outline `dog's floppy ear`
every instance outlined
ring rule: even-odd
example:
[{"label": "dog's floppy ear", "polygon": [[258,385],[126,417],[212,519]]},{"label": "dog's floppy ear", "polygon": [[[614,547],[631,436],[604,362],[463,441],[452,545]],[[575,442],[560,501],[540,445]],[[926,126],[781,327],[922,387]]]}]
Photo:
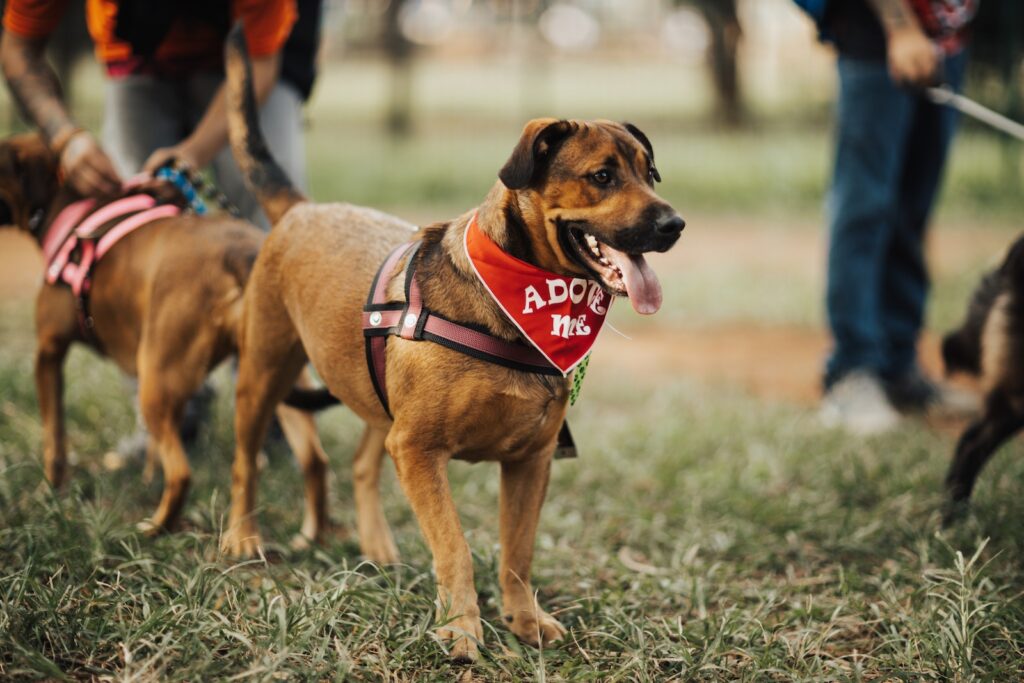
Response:
[{"label": "dog's floppy ear", "polygon": [[53,199],[57,189],[57,171],[56,160],[46,145],[41,144],[22,147],[16,150],[17,158],[17,165],[28,206],[32,209],[46,208]]},{"label": "dog's floppy ear", "polygon": [[661,182],[661,177],[654,163],[654,154],[653,147],[648,137],[636,126],[628,122],[623,122],[624,128],[635,138],[640,142],[647,152],[650,158],[653,174],[656,181]]},{"label": "dog's floppy ear", "polygon": [[533,119],[526,124],[520,139],[510,158],[499,172],[499,178],[509,190],[519,190],[528,186],[543,161],[547,159],[555,146],[571,134],[575,129],[575,125],[568,121],[551,118]]},{"label": "dog's floppy ear", "polygon": [[56,161],[39,134],[23,134],[0,141],[0,186],[4,209],[1,217],[4,225],[17,225],[25,229],[31,229],[30,220],[33,215],[48,207],[57,189],[57,177]]}]

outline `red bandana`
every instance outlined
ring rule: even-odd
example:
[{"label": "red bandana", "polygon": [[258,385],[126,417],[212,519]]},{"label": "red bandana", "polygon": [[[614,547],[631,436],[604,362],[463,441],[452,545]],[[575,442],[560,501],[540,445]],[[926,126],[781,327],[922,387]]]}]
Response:
[{"label": "red bandana", "polygon": [[566,376],[588,355],[603,324],[612,300],[598,283],[590,279],[566,277],[539,268],[509,255],[480,230],[474,213],[465,232],[464,244],[467,255],[478,277],[505,314],[546,358]]}]

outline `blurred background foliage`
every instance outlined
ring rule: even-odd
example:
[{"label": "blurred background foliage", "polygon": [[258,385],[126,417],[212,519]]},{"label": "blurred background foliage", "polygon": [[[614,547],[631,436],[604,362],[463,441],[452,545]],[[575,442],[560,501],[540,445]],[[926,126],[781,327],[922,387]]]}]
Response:
[{"label": "blurred background foliage", "polygon": [[[631,119],[652,135],[666,182],[663,191],[672,200],[700,211],[745,211],[753,209],[808,215],[820,212],[830,165],[829,141],[834,83],[832,50],[818,42],[814,26],[790,0],[326,0],[320,80],[307,111],[312,188],[316,197],[422,210],[431,216],[476,202],[489,187],[525,120],[539,115]],[[1024,204],[1020,146],[968,121],[956,147],[943,205],[965,215],[985,214],[1018,215]],[[1016,0],[983,0],[975,29],[968,94],[1016,118],[1024,118],[1021,92],[1024,45],[1024,4]],[[59,36],[52,42],[52,56],[80,119],[97,127],[102,105],[101,75],[92,58],[80,2],[72,2]],[[21,127],[15,110],[8,105],[8,130]]]}]

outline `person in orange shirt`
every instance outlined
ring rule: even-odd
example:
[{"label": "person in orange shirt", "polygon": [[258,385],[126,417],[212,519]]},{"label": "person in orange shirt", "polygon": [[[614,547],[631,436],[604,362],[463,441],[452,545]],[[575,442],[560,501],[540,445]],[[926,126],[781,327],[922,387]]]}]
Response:
[{"label": "person in orange shirt", "polygon": [[[8,0],[3,17],[4,34],[0,40],[0,64],[12,94],[30,120],[37,125],[59,159],[65,182],[85,197],[116,192],[124,177],[142,171],[152,172],[171,159],[199,170],[211,164],[219,186],[244,215],[267,226],[228,150],[222,58],[224,37],[232,24],[242,20],[253,59],[255,90],[262,107],[261,118],[271,149],[294,178],[305,178],[300,109],[311,85],[312,53],[308,55],[310,77],[307,86],[278,82],[282,50],[297,17],[295,0],[86,0],[88,28],[107,75],[102,147],[90,132],[77,125],[63,101],[57,80],[44,59],[45,45],[67,6],[67,0]],[[319,5],[316,1],[313,33],[318,34]]]},{"label": "person in orange shirt", "polygon": [[[86,0],[88,26],[97,57],[107,72],[102,147],[91,133],[77,124],[62,99],[60,85],[44,57],[45,46],[67,7],[68,0],[8,0],[3,17],[4,32],[0,40],[0,65],[12,94],[29,120],[39,128],[59,160],[65,183],[83,196],[102,196],[119,191],[123,178],[142,171],[154,171],[172,158],[196,169],[212,166],[218,186],[244,217],[268,229],[269,224],[249,191],[228,148],[223,65],[223,41],[234,22],[242,20],[253,61],[255,91],[261,104],[260,121],[272,153],[301,188],[306,176],[301,110],[313,87],[321,14],[321,0],[298,0],[298,19],[296,0]],[[212,391],[207,386],[188,406],[181,433],[190,442]],[[122,460],[143,455],[147,438],[140,419],[135,433],[122,439],[113,455]]]}]

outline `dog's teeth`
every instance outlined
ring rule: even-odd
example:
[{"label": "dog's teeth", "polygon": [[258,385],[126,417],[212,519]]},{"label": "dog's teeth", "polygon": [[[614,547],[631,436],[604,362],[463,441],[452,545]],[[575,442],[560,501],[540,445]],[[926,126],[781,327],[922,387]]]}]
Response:
[{"label": "dog's teeth", "polygon": [[596,238],[592,235],[586,233],[585,237],[588,244],[591,248],[597,248],[597,242]]}]

